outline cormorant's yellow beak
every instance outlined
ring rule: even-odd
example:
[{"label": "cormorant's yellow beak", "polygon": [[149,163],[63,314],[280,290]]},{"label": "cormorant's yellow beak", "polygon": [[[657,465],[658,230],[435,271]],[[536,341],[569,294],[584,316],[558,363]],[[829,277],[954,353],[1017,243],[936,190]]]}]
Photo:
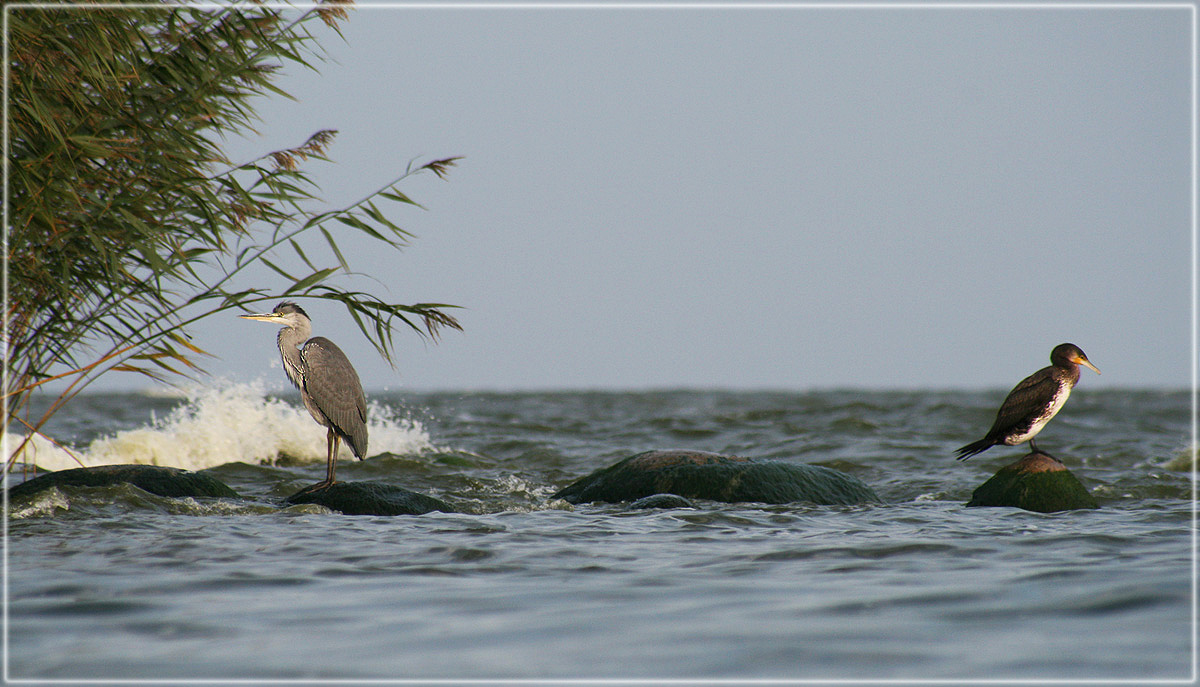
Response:
[{"label": "cormorant's yellow beak", "polygon": [[1101,374],[1100,370],[1097,368],[1085,357],[1079,356],[1081,357],[1074,358],[1073,362],[1084,366],[1092,370],[1097,374]]}]

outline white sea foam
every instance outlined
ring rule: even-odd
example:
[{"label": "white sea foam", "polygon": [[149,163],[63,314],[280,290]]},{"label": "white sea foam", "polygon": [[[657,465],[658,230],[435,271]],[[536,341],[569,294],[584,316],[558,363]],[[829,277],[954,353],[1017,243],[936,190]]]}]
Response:
[{"label": "white sea foam", "polygon": [[533,484],[526,480],[513,474],[508,474],[503,476],[497,481],[496,486],[505,493],[517,496],[525,496],[533,498],[546,498],[556,490],[553,486]]},{"label": "white sea foam", "polygon": [[[185,402],[166,416],[144,427],[123,431],[96,440],[76,454],[84,465],[122,464],[131,463],[159,465],[196,470],[236,461],[265,464],[273,463],[283,456],[299,462],[318,462],[326,460],[326,433],[298,401],[268,398],[261,382],[248,384],[218,382],[188,391]],[[419,421],[399,416],[390,409],[372,403],[369,407],[369,456],[384,452],[418,453],[435,448]],[[22,459],[53,471],[81,465],[70,454],[37,436],[23,452]],[[9,436],[10,447],[15,448],[21,438]],[[343,458],[351,455],[348,448],[341,448]]]},{"label": "white sea foam", "polygon": [[[81,462],[77,461],[73,454],[82,460],[83,456],[77,451],[71,452],[53,443],[42,435],[34,435],[24,446],[19,454],[18,461],[42,466],[48,469],[62,469],[81,466]],[[9,456],[20,446],[25,437],[14,433],[4,433],[4,455]],[[53,468],[49,466],[60,466]]]},{"label": "white sea foam", "polygon": [[19,507],[14,507],[9,513],[9,518],[18,519],[49,516],[59,512],[64,512],[70,510],[70,502],[56,487],[39,491],[26,503]]}]

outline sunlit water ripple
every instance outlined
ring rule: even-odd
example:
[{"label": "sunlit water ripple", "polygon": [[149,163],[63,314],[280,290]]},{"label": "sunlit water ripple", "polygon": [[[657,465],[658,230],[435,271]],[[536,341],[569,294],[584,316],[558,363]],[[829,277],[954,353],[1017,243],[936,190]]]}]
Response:
[{"label": "sunlit water ripple", "polygon": [[[1023,451],[1002,447],[957,464],[952,450],[983,433],[1003,392],[739,392],[416,394],[373,397],[370,455],[389,454],[362,462],[342,460],[339,479],[388,481],[449,500],[467,512],[391,518],[336,515],[313,505],[279,509],[279,500],[323,475],[323,434],[293,398],[265,399],[260,388],[228,385],[180,399],[95,395],[64,413],[48,431],[71,444],[85,463],[146,462],[208,470],[246,496],[246,500],[166,499],[129,487],[54,491],[10,512],[8,545],[9,669],[11,678],[696,678],[1105,679],[1188,678],[1192,669],[1192,502],[1190,398],[1186,392],[1080,391],[1040,438],[1098,496],[1102,510],[1051,514],[962,506],[976,486]],[[629,511],[619,505],[569,506],[548,496],[573,479],[643,449],[684,447],[832,466],[869,482],[889,503],[852,507],[700,503],[696,509]],[[39,444],[36,461],[57,470],[75,465],[70,456]]]}]

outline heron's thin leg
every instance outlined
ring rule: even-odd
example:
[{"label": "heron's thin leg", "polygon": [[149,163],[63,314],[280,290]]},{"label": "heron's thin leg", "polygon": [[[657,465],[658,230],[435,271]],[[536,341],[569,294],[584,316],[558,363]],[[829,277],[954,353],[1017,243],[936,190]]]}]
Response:
[{"label": "heron's thin leg", "polygon": [[328,431],[332,441],[332,447],[329,454],[327,473],[327,480],[331,485],[335,482],[335,478],[338,447],[339,449],[340,437],[331,429]]},{"label": "heron's thin leg", "polygon": [[336,445],[337,435],[330,427],[327,432],[327,474],[325,479],[312,486],[312,489],[324,489],[332,485],[334,480],[334,462],[336,458]]},{"label": "heron's thin leg", "polygon": [[1033,438],[1029,440],[1031,451],[1035,453],[1040,453],[1040,452],[1037,448]]}]

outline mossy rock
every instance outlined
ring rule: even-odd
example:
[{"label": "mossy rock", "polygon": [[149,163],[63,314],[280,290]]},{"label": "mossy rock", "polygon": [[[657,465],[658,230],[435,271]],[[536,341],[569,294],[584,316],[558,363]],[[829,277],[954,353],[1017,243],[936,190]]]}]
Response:
[{"label": "mossy rock", "polygon": [[869,486],[853,476],[825,467],[776,461],[756,461],[746,458],[692,450],[656,450],[635,455],[580,479],[552,495],[572,503],[633,501],[660,494],[671,494],[690,499],[704,499],[725,502],[755,502],[776,504],[798,502],[810,502],[823,505],[836,505],[880,502],[879,498]]},{"label": "mossy rock", "polygon": [[1081,509],[1099,509],[1097,501],[1079,481],[1060,461],[1046,454],[1035,452],[1026,455],[1015,463],[1003,467],[992,477],[974,491],[971,499],[966,505],[970,507],[988,506],[999,507],[1004,506],[1045,513]]},{"label": "mossy rock", "polygon": [[209,475],[171,467],[132,464],[128,465],[111,465],[77,468],[52,472],[35,477],[8,490],[9,499],[25,497],[49,488],[66,486],[101,487],[124,483],[131,484],[147,492],[164,497],[222,497],[235,498],[240,497],[233,489]]},{"label": "mossy rock", "polygon": [[289,504],[317,504],[347,515],[417,515],[435,511],[454,513],[459,511],[444,501],[397,486],[373,481],[356,481],[352,482],[337,482],[327,487],[318,489],[318,485],[309,486],[286,499]]}]

